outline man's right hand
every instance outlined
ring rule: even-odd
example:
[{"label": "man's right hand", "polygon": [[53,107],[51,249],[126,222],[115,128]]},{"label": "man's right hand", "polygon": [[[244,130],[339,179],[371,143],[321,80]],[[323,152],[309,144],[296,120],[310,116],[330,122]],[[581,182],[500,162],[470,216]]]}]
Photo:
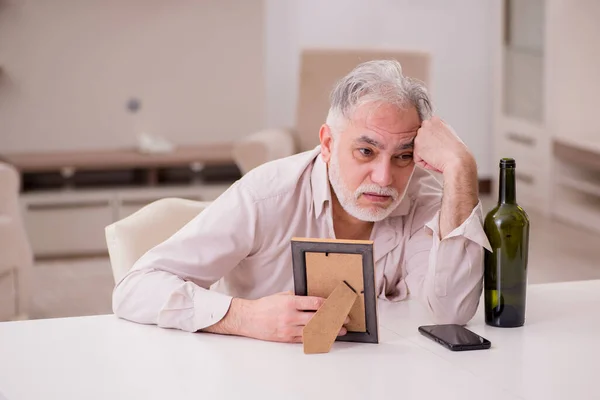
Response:
[{"label": "man's right hand", "polygon": [[[309,296],[296,296],[287,291],[255,300],[246,300],[234,298],[228,312],[223,319],[213,326],[203,329],[207,332],[245,336],[268,341],[302,343],[302,331],[304,327],[324,302],[324,298]],[[338,335],[346,335],[346,330],[343,326]],[[344,323],[350,322],[348,317]]]}]

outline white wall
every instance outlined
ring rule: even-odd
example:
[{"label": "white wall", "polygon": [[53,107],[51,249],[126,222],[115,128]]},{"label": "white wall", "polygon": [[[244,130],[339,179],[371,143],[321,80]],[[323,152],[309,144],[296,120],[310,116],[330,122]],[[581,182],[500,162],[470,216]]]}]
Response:
[{"label": "white wall", "polygon": [[[0,152],[42,151],[134,147],[137,131],[143,130],[162,135],[179,144],[220,141],[238,138],[264,126],[265,117],[264,42],[264,12],[262,0],[177,0],[106,0],[102,1],[52,0],[0,1],[0,60],[4,71],[0,76]],[[124,106],[131,96],[140,97],[143,106],[134,119]]]},{"label": "white wall", "polygon": [[491,1],[480,0],[302,0],[266,0],[266,30],[267,124],[271,126],[294,126],[295,121],[300,49],[309,47],[384,48],[427,50],[432,56],[431,90],[437,113],[451,124],[474,153],[479,165],[480,177],[492,176],[490,167],[492,124],[492,54],[491,43],[495,40],[492,21],[494,6]]},{"label": "white wall", "polygon": [[[30,0],[0,3],[0,59],[5,71],[0,77],[0,152],[93,148],[111,148],[135,145],[135,130],[148,130],[168,137],[177,143],[203,142],[234,139],[265,126],[295,126],[295,120],[300,50],[307,47],[403,48],[430,51],[433,57],[431,90],[438,113],[452,124],[476,155],[482,177],[490,174],[488,158],[491,153],[491,82],[492,2],[477,0],[265,0],[215,0],[165,2],[161,0],[109,0],[101,2],[66,0]],[[130,95],[142,98],[142,110],[134,119],[124,108]]]}]

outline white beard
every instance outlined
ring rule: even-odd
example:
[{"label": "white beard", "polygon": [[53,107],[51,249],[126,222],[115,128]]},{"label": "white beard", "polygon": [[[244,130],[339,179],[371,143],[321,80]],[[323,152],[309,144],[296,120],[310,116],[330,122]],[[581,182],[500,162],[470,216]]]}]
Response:
[{"label": "white beard", "polygon": [[[396,189],[389,187],[384,188],[374,184],[362,184],[353,192],[347,188],[341,176],[339,162],[337,145],[334,143],[333,149],[328,170],[329,179],[336,196],[342,207],[348,214],[362,221],[371,222],[375,222],[380,221],[386,218],[395,210],[402,200],[403,196],[400,196]],[[368,207],[361,207],[358,203],[359,196],[366,192],[387,196],[392,196],[392,201],[390,205],[384,208],[376,206]]]}]

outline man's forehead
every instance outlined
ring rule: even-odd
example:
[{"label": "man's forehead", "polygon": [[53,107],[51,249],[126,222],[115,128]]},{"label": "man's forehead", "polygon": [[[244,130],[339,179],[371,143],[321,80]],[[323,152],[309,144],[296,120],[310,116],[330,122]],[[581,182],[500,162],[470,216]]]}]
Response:
[{"label": "man's forehead", "polygon": [[371,123],[356,124],[356,123],[350,124],[353,126],[354,136],[359,136],[364,134],[368,134],[378,136],[382,135],[389,136],[395,140],[410,139],[415,137],[421,125],[419,120],[417,123],[397,125],[390,125]]},{"label": "man's forehead", "polygon": [[415,107],[401,108],[390,105],[380,105],[376,107],[368,107],[360,108],[355,115],[354,123],[358,128],[362,127],[377,133],[385,133],[395,135],[415,135],[417,130],[420,128],[421,122],[417,111]]},{"label": "man's forehead", "polygon": [[414,143],[415,135],[407,136],[402,137],[398,135],[397,140],[385,140],[381,135],[377,135],[365,133],[356,137],[354,141],[359,144],[366,144],[374,146],[382,150],[386,150],[388,147],[393,148],[397,150],[401,150],[410,149],[414,147]]}]

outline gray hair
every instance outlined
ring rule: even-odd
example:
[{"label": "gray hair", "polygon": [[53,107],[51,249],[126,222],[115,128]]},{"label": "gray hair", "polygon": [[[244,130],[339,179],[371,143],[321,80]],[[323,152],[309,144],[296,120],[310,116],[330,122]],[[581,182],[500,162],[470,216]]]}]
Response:
[{"label": "gray hair", "polygon": [[341,124],[350,119],[354,111],[361,105],[377,102],[395,105],[400,108],[415,107],[422,122],[432,116],[432,107],[427,90],[422,82],[403,75],[402,68],[399,62],[395,60],[374,60],[361,63],[347,75],[338,81],[331,93],[330,100],[330,107],[326,122],[330,127],[333,134],[342,129]]}]

